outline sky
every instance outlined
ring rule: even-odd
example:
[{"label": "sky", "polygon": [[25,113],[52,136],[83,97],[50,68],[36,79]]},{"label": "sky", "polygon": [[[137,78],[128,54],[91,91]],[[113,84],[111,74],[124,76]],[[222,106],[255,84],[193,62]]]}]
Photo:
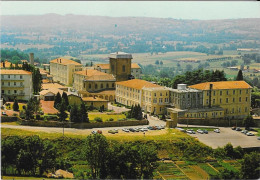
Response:
[{"label": "sky", "polygon": [[62,15],[70,14],[81,15],[92,15],[118,17],[150,17],[167,18],[182,19],[198,19],[202,20],[217,19],[227,19],[250,18],[260,18],[260,3],[256,1],[195,1],[144,1],[80,1],[17,1],[0,1],[1,9],[1,15],[39,15],[51,13],[54,13]]}]

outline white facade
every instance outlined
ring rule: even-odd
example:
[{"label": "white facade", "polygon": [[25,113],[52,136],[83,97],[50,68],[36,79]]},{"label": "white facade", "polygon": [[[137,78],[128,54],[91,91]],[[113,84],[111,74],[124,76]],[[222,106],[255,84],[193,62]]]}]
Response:
[{"label": "white facade", "polygon": [[32,96],[33,92],[32,81],[32,73],[27,71],[21,70],[1,70],[0,75],[1,73],[1,95],[3,98],[7,98],[12,100],[15,98],[17,98],[19,100],[29,100]]}]

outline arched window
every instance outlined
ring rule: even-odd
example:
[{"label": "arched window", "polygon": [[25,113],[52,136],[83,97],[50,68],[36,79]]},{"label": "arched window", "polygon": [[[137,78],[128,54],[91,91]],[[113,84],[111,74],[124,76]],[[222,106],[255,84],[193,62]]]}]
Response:
[{"label": "arched window", "polygon": [[125,72],[125,65],[122,66],[122,71]]}]

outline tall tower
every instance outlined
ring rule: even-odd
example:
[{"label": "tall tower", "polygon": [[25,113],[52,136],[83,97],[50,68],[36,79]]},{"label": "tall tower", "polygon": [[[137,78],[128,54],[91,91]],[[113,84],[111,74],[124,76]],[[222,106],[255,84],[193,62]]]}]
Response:
[{"label": "tall tower", "polygon": [[117,52],[115,53],[111,53],[109,57],[110,63],[110,74],[113,74],[116,79],[116,81],[125,81],[130,79],[131,75],[131,64],[132,54],[130,54],[122,52]]},{"label": "tall tower", "polygon": [[34,66],[34,53],[29,53],[30,64]]}]

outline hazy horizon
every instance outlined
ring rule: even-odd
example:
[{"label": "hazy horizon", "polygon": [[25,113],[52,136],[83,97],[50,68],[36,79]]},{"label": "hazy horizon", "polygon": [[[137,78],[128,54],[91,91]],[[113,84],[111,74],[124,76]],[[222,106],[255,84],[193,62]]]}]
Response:
[{"label": "hazy horizon", "polygon": [[137,17],[160,18],[168,18],[188,20],[210,20],[233,19],[260,18],[260,3],[256,1],[251,1],[247,2],[241,1],[234,2],[216,1],[211,2],[205,1],[200,1],[194,2],[190,1],[186,2],[182,1],[164,1],[160,2],[156,1],[119,1],[83,1],[85,2],[78,1],[74,2],[68,1],[58,1],[54,2],[44,1],[30,1],[26,2],[16,1],[1,1],[1,15],[43,15],[47,14],[70,15],[68,14],[77,15],[99,16],[116,17]]}]

